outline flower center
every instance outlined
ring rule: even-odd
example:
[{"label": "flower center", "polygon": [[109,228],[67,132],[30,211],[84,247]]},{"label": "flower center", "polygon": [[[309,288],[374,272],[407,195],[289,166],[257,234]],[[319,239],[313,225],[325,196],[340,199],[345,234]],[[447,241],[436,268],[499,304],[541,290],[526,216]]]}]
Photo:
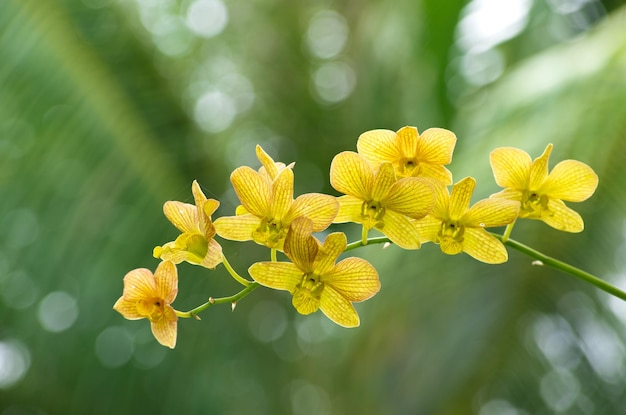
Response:
[{"label": "flower center", "polygon": [[439,240],[443,239],[450,238],[457,242],[462,243],[464,239],[464,226],[457,221],[452,220],[449,220],[442,222],[441,227],[438,233]]},{"label": "flower center", "polygon": [[418,161],[414,158],[405,158],[400,160],[398,168],[398,172],[400,176],[418,176],[421,172],[421,167]]},{"label": "flower center", "polygon": [[548,206],[549,198],[547,195],[542,195],[535,191],[525,191],[522,196],[521,203],[520,213],[520,217],[540,218],[543,211],[544,213],[549,212]]},{"label": "flower center", "polygon": [[295,288],[310,298],[319,301],[324,288],[324,283],[320,281],[320,277],[316,274],[312,273],[308,273],[303,275],[301,282]]},{"label": "flower center", "polygon": [[137,312],[141,315],[147,318],[151,321],[157,321],[163,318],[164,313],[164,309],[165,303],[162,299],[158,298],[152,298],[148,299],[142,299],[137,301]]},{"label": "flower center", "polygon": [[367,201],[362,204],[361,213],[361,218],[365,227],[369,228],[376,227],[381,228],[385,225],[384,224],[383,219],[386,211],[384,206],[379,202],[371,200],[372,201]]},{"label": "flower center", "polygon": [[288,228],[283,225],[280,220],[264,218],[257,229],[253,234],[253,238],[256,242],[271,248],[276,248],[280,247],[280,243],[284,241]]}]

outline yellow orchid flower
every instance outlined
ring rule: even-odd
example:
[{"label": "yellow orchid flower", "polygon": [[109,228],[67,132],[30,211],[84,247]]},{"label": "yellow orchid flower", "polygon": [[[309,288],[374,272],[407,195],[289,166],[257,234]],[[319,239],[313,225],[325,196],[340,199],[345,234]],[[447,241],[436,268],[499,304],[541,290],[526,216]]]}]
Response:
[{"label": "yellow orchid flower", "polygon": [[294,174],[290,166],[286,166],[281,169],[279,163],[274,163],[257,145],[257,155],[263,164],[262,169],[258,172],[247,166],[237,168],[231,175],[231,183],[242,205],[236,210],[237,216],[219,217],[214,224],[218,235],[226,239],[238,241],[244,241],[253,240],[257,243],[278,250],[282,250],[291,222],[299,217],[306,217],[312,220],[314,233],[323,230],[331,224],[337,213],[339,206],[335,198],[326,194],[312,193],[301,195],[294,200],[293,193]]},{"label": "yellow orchid flower", "polygon": [[456,141],[456,137],[454,133],[448,130],[439,128],[429,128],[420,135],[416,127],[406,126],[395,132],[388,130],[380,129],[364,132],[359,138],[357,144],[358,153],[364,156],[376,169],[383,162],[391,162],[398,177],[413,177],[418,176],[429,177],[440,181],[447,185],[452,184],[452,174],[444,165],[450,164]]},{"label": "yellow orchid flower", "polygon": [[490,155],[490,162],[497,184],[506,189],[490,196],[494,198],[520,201],[519,218],[539,219],[553,228],[568,232],[581,232],[584,228],[584,222],[578,213],[567,207],[563,201],[578,202],[586,200],[594,193],[598,183],[598,177],[589,166],[581,162],[573,160],[560,161],[549,174],[548,169],[549,157],[553,147],[550,143],[542,155],[532,162],[529,154],[520,149],[507,147],[495,149]]},{"label": "yellow orchid flower", "polygon": [[259,284],[275,289],[289,291],[293,296],[292,303],[298,312],[305,315],[312,313],[320,309],[326,316],[339,325],[345,327],[357,327],[360,323],[359,317],[352,303],[367,300],[376,294],[380,288],[378,273],[370,263],[361,258],[351,257],[336,263],[338,256],[345,250],[347,243],[345,234],[338,232],[329,234],[323,244],[311,235],[313,224],[308,218],[298,218],[292,222],[291,229],[285,243],[285,252],[292,262],[262,262],[253,264],[249,269],[249,273]]},{"label": "yellow orchid flower", "polygon": [[164,204],[164,213],[168,220],[178,228],[182,233],[175,241],[169,242],[162,246],[155,247],[153,253],[154,257],[173,262],[177,264],[184,261],[212,269],[222,262],[222,248],[213,238],[216,232],[212,221],[211,216],[219,206],[219,201],[212,199],[207,199],[195,179],[192,185],[192,191],[195,201],[195,205],[174,201],[169,201]]},{"label": "yellow orchid flower", "polygon": [[113,306],[125,319],[134,320],[146,318],[150,320],[152,333],[159,343],[170,348],[174,348],[176,344],[177,332],[177,322],[178,318],[175,311],[170,304],[175,300],[178,289],[177,270],[173,262],[165,261],[160,263],[154,274],[149,269],[135,269],[126,274],[123,280],[124,284],[123,294]]},{"label": "yellow orchid flower", "polygon": [[362,224],[364,240],[368,231],[373,228],[385,234],[392,242],[405,249],[416,249],[420,247],[420,240],[417,227],[413,219],[419,219],[429,213],[434,204],[434,193],[430,180],[414,177],[408,177],[397,180],[391,162],[382,162],[376,172],[360,154],[346,151],[335,156],[331,164],[330,181],[334,188],[345,195],[338,198],[340,209],[333,223],[353,222]]},{"label": "yellow orchid flower", "polygon": [[431,241],[439,244],[442,251],[447,254],[454,255],[461,252],[465,252],[479,261],[492,264],[507,262],[508,255],[505,247],[498,239],[486,231],[485,228],[503,226],[512,222],[516,219],[519,209],[519,202],[501,199],[485,199],[478,202],[470,208],[470,202],[476,183],[475,178],[467,177],[453,186],[451,194],[445,186],[435,186],[437,200],[433,210],[426,218],[417,221],[423,241]]}]

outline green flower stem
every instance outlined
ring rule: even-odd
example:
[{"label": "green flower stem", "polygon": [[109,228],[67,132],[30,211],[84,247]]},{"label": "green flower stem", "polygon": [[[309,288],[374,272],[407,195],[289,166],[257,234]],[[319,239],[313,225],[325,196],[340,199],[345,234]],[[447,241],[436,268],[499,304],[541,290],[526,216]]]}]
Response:
[{"label": "green flower stem", "polygon": [[527,246],[512,239],[505,240],[503,236],[496,234],[492,234],[504,242],[504,244],[525,254],[540,261],[544,265],[552,267],[574,276],[610,294],[623,300],[626,300],[626,292],[623,291],[603,280],[587,272],[568,264],[548,256]]},{"label": "green flower stem", "polygon": [[367,229],[364,224],[362,227],[362,232],[361,245],[365,245],[369,242],[368,237],[368,229]]},{"label": "green flower stem", "polygon": [[[496,237],[502,241],[505,245],[540,261],[542,265],[549,266],[576,277],[622,300],[626,300],[626,293],[618,288],[607,282],[587,272],[556,259],[548,256],[538,251],[512,239],[509,239],[506,230],[504,235],[491,233]],[[345,251],[349,251],[367,245],[392,242],[386,237],[368,238],[365,242],[361,241],[352,242],[347,245]]]},{"label": "green flower stem", "polygon": [[367,237],[364,243],[362,240],[354,242],[348,244],[345,249],[344,252],[348,251],[367,245],[374,244],[387,243],[391,243],[391,241],[386,237],[376,237],[367,239]]},{"label": "green flower stem", "polygon": [[277,250],[273,248],[272,247],[270,252],[271,254],[271,261],[273,262],[277,262]]},{"label": "green flower stem", "polygon": [[212,306],[218,304],[231,303],[233,310],[238,301],[245,297],[259,286],[259,284],[255,282],[250,282],[245,288],[233,296],[217,298],[211,298],[205,303],[187,312],[183,312],[175,310],[177,316],[181,318],[194,318],[199,319],[197,314]]},{"label": "green flower stem", "polygon": [[225,267],[229,273],[235,280],[241,284],[246,287],[254,283],[240,276],[232,267],[224,255],[222,253],[222,257],[223,263]]},{"label": "green flower stem", "polygon": [[513,221],[513,222],[507,225],[505,229],[504,235],[500,238],[503,243],[507,242],[511,234],[513,228],[515,224],[515,221]]}]

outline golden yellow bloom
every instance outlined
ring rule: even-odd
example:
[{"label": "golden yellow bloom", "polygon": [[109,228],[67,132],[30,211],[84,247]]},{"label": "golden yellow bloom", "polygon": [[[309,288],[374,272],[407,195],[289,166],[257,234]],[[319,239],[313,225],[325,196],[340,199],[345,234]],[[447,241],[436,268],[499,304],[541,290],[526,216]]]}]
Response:
[{"label": "golden yellow bloom", "polygon": [[352,152],[343,152],[335,156],[331,164],[330,181],[334,188],[345,195],[338,198],[340,208],[334,223],[350,222],[361,223],[366,231],[373,228],[385,234],[392,242],[405,249],[416,249],[420,247],[420,240],[417,227],[414,220],[424,217],[434,206],[434,192],[429,180],[415,177],[396,179],[392,163],[382,162],[376,172],[360,154]]},{"label": "golden yellow bloom", "polygon": [[519,217],[542,220],[550,226],[556,229],[569,232],[581,232],[584,228],[584,222],[578,213],[567,207],[563,201],[578,202],[584,201],[594,193],[598,183],[598,177],[589,166],[581,162],[573,160],[566,160],[557,164],[552,171],[548,174],[548,162],[553,146],[549,144],[542,155],[533,161],[527,153],[517,148],[498,148],[491,152],[490,159],[491,165],[497,184],[505,189],[498,193],[491,195],[492,198],[515,200],[521,203]]},{"label": "golden yellow bloom", "polygon": [[335,217],[339,208],[337,201],[333,196],[315,193],[305,194],[293,199],[293,190],[294,177],[292,169],[288,165],[282,168],[257,147],[257,155],[263,164],[262,169],[258,172],[247,166],[237,168],[231,175],[231,182],[242,206],[237,209],[237,216],[219,217],[214,224],[218,235],[226,239],[241,241],[253,240],[257,243],[273,249],[282,250],[291,222],[300,217],[306,217],[312,220],[314,232],[326,229]]},{"label": "golden yellow bloom", "polygon": [[416,127],[406,126],[396,132],[381,129],[365,132],[359,137],[357,145],[358,152],[363,156],[376,168],[383,162],[391,162],[398,177],[424,176],[438,180],[447,185],[452,184],[452,175],[448,169],[443,166],[451,162],[456,140],[455,134],[448,130],[437,128],[428,129],[420,135]]},{"label": "golden yellow bloom", "polygon": [[213,269],[222,261],[222,248],[213,238],[216,232],[210,217],[219,206],[219,201],[212,199],[207,199],[195,179],[192,185],[192,191],[195,201],[195,205],[174,201],[169,201],[164,204],[164,213],[168,220],[182,232],[175,241],[166,243],[165,245],[156,247],[153,252],[154,256],[163,260],[171,261],[177,264],[183,261]]},{"label": "golden yellow bloom", "polygon": [[485,199],[478,202],[470,208],[470,201],[476,182],[472,177],[467,177],[454,185],[451,194],[445,186],[436,186],[437,201],[433,210],[425,219],[417,220],[423,241],[432,241],[440,245],[441,250],[447,254],[454,255],[463,251],[480,261],[493,264],[506,262],[508,258],[506,248],[497,238],[487,232],[484,228],[503,226],[512,222],[516,219],[519,208],[519,202],[501,199]]},{"label": "golden yellow bloom", "polygon": [[132,320],[146,318],[150,320],[152,332],[154,336],[160,344],[172,348],[176,346],[177,330],[177,316],[170,304],[176,299],[178,279],[176,267],[171,261],[165,261],[160,263],[154,274],[149,269],[135,269],[126,274],[124,281],[123,295],[118,299],[113,308],[127,319]]},{"label": "golden yellow bloom", "polygon": [[298,312],[306,315],[321,309],[326,316],[339,325],[346,327],[355,327],[360,324],[359,317],[352,303],[367,300],[379,291],[380,284],[377,272],[373,266],[364,259],[351,257],[335,263],[338,257],[346,248],[346,235],[339,232],[329,234],[323,244],[311,235],[313,224],[309,219],[300,218],[292,222],[292,228],[285,243],[285,252],[292,262],[262,262],[253,264],[249,269],[249,274],[259,283],[270,288],[289,291],[293,296],[292,303]]}]

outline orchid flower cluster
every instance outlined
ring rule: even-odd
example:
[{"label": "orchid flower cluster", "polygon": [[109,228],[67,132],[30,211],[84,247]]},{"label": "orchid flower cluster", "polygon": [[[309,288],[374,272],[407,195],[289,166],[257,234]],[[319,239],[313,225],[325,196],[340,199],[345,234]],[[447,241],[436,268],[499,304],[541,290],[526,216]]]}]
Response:
[{"label": "orchid flower cluster", "polygon": [[[504,189],[470,206],[476,181],[472,176],[453,183],[452,173],[444,166],[450,164],[457,138],[452,131],[433,127],[420,134],[416,127],[406,126],[397,131],[379,129],[365,132],[358,138],[357,152],[345,151],[335,155],[330,168],[330,184],[341,196],[311,193],[294,197],[294,164],[277,163],[258,145],[255,152],[262,167],[257,170],[245,166],[234,169],[230,178],[240,204],[233,215],[211,219],[220,203],[206,197],[197,181],[192,184],[193,204],[167,200],[163,208],[165,216],[181,233],[175,240],[154,248],[153,256],[161,260],[154,273],[147,269],[133,269],[124,278],[123,294],[112,307],[128,319],[149,319],[154,337],[164,346],[175,348],[178,318],[199,318],[198,313],[216,304],[235,304],[260,285],[290,292],[295,310],[305,315],[321,310],[330,320],[343,327],[357,327],[361,323],[353,304],[373,297],[380,289],[379,275],[373,265],[359,257],[339,258],[343,253],[368,244],[389,243],[407,250],[417,250],[426,242],[437,243],[444,254],[454,255],[463,252],[484,263],[499,264],[508,260],[506,245],[529,255],[543,264],[555,267],[585,280],[610,293],[626,299],[626,294],[592,275],[540,253],[509,238],[513,225],[518,218],[536,219],[564,232],[581,232],[584,227],[582,217],[563,202],[583,202],[595,192],[599,178],[587,164],[573,160],[560,161],[550,172],[548,165],[552,144],[535,161],[523,150],[508,147],[495,149],[489,157],[496,183]],[[213,270],[221,263],[233,278],[243,286],[242,290],[230,297],[214,298],[190,311],[182,312],[172,306],[178,291],[177,264],[185,262]],[[252,264],[247,271],[251,280],[239,275],[229,263],[216,237],[240,242],[251,241],[269,248],[269,260]],[[349,244],[343,232],[328,233],[323,242],[313,234],[327,230],[332,223],[358,223],[362,226],[361,240]],[[505,227],[504,235],[487,232],[488,228]],[[370,237],[372,229],[385,236]]]}]

